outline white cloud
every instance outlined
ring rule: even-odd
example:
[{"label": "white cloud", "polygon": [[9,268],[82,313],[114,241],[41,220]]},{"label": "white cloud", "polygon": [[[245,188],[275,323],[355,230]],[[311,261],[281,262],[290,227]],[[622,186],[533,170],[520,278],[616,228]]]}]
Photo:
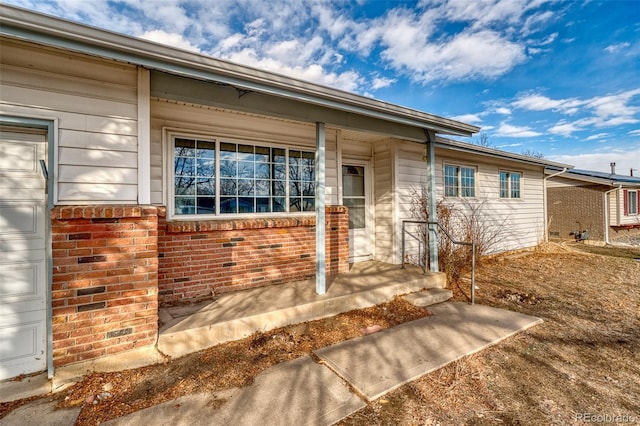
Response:
[{"label": "white cloud", "polygon": [[460,115],[452,117],[450,117],[454,120],[455,120],[466,123],[473,124],[481,123],[482,121],[481,117],[477,114],[462,114],[464,115]]},{"label": "white cloud", "polygon": [[624,50],[630,47],[632,45],[628,42],[625,42],[621,43],[607,46],[604,50],[609,53],[616,53],[622,50]]},{"label": "white cloud", "polygon": [[628,175],[631,168],[637,169],[640,162],[640,148],[637,149],[612,151],[608,150],[579,154],[557,155],[548,157],[550,160],[573,165],[578,169],[583,169],[604,172],[610,172],[609,163],[616,162],[616,170],[618,174],[624,174]]},{"label": "white cloud", "polygon": [[397,81],[397,79],[390,78],[384,77],[374,77],[371,83],[371,89],[373,90],[377,90],[383,88],[389,87]]},{"label": "white cloud", "polygon": [[509,108],[503,107],[499,107],[495,109],[495,113],[505,115],[511,115],[511,111]]},{"label": "white cloud", "polygon": [[529,127],[525,126],[516,126],[505,123],[501,123],[497,130],[493,133],[497,136],[510,137],[536,137],[542,134],[533,130]]},{"label": "white cloud", "polygon": [[588,137],[585,139],[586,141],[597,140],[605,138],[609,136],[611,134],[607,133],[597,133],[599,134],[592,135]]},{"label": "white cloud", "polygon": [[640,129],[636,130],[633,130],[628,133],[628,134],[636,136],[640,136]]},{"label": "white cloud", "polygon": [[195,46],[189,41],[184,38],[181,34],[171,33],[161,30],[151,30],[153,31],[148,31],[139,36],[141,38],[177,48],[192,51],[199,53],[201,52],[199,48]]}]

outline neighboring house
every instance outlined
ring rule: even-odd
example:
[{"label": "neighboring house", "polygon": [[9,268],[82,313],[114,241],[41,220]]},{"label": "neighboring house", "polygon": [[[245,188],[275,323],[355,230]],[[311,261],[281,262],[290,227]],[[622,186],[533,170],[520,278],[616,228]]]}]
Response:
[{"label": "neighboring house", "polygon": [[572,169],[564,171],[556,168],[550,168],[546,171],[548,179],[547,185],[549,236],[565,239],[574,238],[576,232],[588,231],[588,239],[609,242],[619,236],[640,233],[640,177],[617,175],[613,169],[611,173]]},{"label": "neighboring house", "polygon": [[416,188],[426,185],[430,200],[443,199],[448,203],[486,203],[488,217],[504,229],[505,237],[495,251],[532,247],[544,238],[544,168],[564,165],[445,139],[437,135],[472,136],[477,127],[419,111],[4,5],[0,5],[0,184],[0,261],[1,379],[47,369],[51,377],[55,367],[151,345],[158,339],[158,304],[316,276],[317,293],[325,292],[325,275],[347,272],[350,262],[370,259],[400,264],[401,220],[411,218],[411,197]]}]

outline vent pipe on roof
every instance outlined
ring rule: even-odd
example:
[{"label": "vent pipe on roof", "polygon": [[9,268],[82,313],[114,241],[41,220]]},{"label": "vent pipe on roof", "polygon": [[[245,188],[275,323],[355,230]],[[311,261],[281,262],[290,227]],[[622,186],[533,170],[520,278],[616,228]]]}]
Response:
[{"label": "vent pipe on roof", "polygon": [[615,162],[611,162],[610,164],[611,170],[611,174],[614,175],[615,175],[615,170],[616,164]]}]

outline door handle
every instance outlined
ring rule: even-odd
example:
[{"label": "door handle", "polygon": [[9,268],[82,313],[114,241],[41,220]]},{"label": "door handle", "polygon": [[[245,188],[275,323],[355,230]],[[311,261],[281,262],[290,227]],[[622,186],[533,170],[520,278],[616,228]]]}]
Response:
[{"label": "door handle", "polygon": [[42,173],[46,181],[47,180],[49,179],[47,167],[45,160],[41,159],[39,161]]}]

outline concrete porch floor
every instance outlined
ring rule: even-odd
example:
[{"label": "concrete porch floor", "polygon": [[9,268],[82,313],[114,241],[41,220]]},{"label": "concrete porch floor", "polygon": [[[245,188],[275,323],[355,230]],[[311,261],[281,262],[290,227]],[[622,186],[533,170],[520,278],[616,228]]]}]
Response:
[{"label": "concrete porch floor", "polygon": [[160,308],[160,319],[164,324],[159,331],[158,350],[167,356],[178,357],[222,343],[243,338],[258,331],[264,331],[283,326],[326,317],[351,310],[363,308],[386,302],[397,296],[416,292],[424,289],[443,288],[447,282],[443,273],[423,273],[420,268],[408,265],[404,270],[400,266],[374,261],[353,264],[348,273],[327,278],[327,292],[323,295],[316,294],[313,279],[241,291],[224,295],[217,299],[196,304]]}]

